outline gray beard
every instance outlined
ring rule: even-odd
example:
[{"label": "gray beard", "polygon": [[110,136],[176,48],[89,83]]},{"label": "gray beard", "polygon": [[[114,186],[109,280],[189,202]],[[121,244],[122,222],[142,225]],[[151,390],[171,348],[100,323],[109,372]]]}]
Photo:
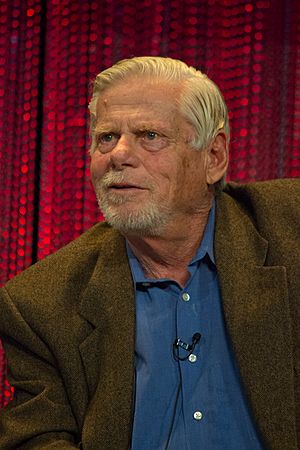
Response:
[{"label": "gray beard", "polygon": [[[142,207],[138,208],[134,211],[130,210],[130,204],[135,200],[125,199],[117,194],[107,193],[101,181],[95,187],[96,195],[99,207],[106,221],[113,227],[125,235],[135,235],[141,237],[154,237],[160,235],[165,227],[170,217],[170,213],[166,208],[161,205],[159,205],[150,200]],[[129,207],[127,213],[124,207],[122,214],[118,210],[118,205],[123,205],[127,203]]]}]

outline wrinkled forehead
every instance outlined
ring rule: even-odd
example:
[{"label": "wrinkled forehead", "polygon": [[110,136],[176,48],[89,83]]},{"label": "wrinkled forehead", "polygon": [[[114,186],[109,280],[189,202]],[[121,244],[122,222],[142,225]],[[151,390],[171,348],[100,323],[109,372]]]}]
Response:
[{"label": "wrinkled forehead", "polygon": [[139,78],[130,78],[132,79],[117,83],[104,90],[99,97],[97,101],[96,126],[96,130],[107,128],[112,124],[118,127],[128,123],[132,127],[137,126],[144,127],[176,129],[186,133],[188,124],[188,133],[191,134],[190,125],[180,112],[179,103],[182,88],[175,83],[163,80],[150,80]]},{"label": "wrinkled forehead", "polygon": [[113,103],[123,105],[137,104],[138,102],[141,104],[147,104],[162,103],[167,102],[168,106],[174,105],[174,109],[178,109],[178,104],[182,89],[182,84],[159,78],[151,78],[140,75],[133,75],[123,80],[119,80],[103,89],[100,93],[97,101],[97,105],[108,105]]}]

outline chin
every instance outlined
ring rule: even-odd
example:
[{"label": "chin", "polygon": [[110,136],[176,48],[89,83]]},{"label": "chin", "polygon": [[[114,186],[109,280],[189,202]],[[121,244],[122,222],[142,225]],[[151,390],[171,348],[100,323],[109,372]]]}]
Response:
[{"label": "chin", "polygon": [[153,204],[149,204],[143,207],[138,207],[130,205],[126,206],[124,204],[119,206],[113,205],[108,205],[106,201],[102,201],[98,200],[99,206],[106,221],[114,228],[126,235],[135,235],[143,237],[158,236],[160,235],[165,227],[169,217],[169,214],[165,211]]}]

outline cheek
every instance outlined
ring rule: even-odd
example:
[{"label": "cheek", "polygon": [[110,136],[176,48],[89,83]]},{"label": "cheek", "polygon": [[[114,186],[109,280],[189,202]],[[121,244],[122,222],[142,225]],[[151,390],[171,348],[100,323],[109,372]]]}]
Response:
[{"label": "cheek", "polygon": [[93,182],[102,178],[105,173],[107,172],[108,168],[108,158],[104,155],[102,155],[98,152],[94,152],[91,157],[90,168],[91,177]]},{"label": "cheek", "polygon": [[171,164],[159,168],[155,167],[152,172],[148,171],[151,182],[155,190],[163,197],[168,196],[170,192],[174,189],[174,169]]},{"label": "cheek", "polygon": [[165,157],[157,158],[155,164],[151,168],[147,167],[147,171],[151,174],[153,180],[162,197],[171,198],[178,195],[178,191],[182,190],[182,184],[185,177],[185,173],[187,170],[186,166],[187,162],[178,157],[175,150],[170,157],[166,155],[161,155]]},{"label": "cheek", "polygon": [[205,172],[202,158],[198,157],[198,155],[193,155],[193,158],[187,157],[182,158],[180,166],[178,169],[176,181],[177,181],[177,193],[183,198],[189,199],[194,197],[197,198],[200,192],[202,192],[206,185],[205,182]]}]

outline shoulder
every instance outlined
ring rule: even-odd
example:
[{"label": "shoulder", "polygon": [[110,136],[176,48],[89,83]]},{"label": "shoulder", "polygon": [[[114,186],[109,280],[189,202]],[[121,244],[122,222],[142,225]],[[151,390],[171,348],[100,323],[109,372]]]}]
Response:
[{"label": "shoulder", "polygon": [[244,200],[250,199],[255,202],[266,200],[272,201],[273,199],[277,201],[281,199],[283,200],[288,199],[289,203],[294,201],[298,203],[300,192],[300,179],[295,178],[293,179],[279,179],[267,181],[254,182],[245,184],[241,184],[233,182],[229,182],[225,187],[223,192],[239,200],[246,199]]},{"label": "shoulder", "polygon": [[297,225],[300,219],[300,205],[299,201],[300,195],[300,179],[278,179],[269,181],[255,182],[246,184],[228,183],[219,197],[219,201],[232,205],[234,204],[254,221],[260,223],[276,219],[280,222],[291,221]]},{"label": "shoulder", "polygon": [[269,255],[276,255],[276,262],[285,255],[286,261],[293,262],[298,265],[300,252],[300,204],[299,200],[300,196],[300,179],[283,179],[281,180],[258,182],[246,184],[229,183],[216,199],[217,207],[216,220],[217,228],[223,230],[231,231],[232,235],[232,240],[235,233],[240,233],[242,229],[245,231],[245,236],[254,230],[269,243]]},{"label": "shoulder", "polygon": [[97,224],[73,241],[56,252],[33,265],[12,279],[2,288],[2,292],[6,292],[16,303],[41,304],[54,304],[61,298],[67,298],[71,301],[75,301],[87,284],[92,274],[100,254],[104,259],[109,257],[113,247],[122,245],[123,237],[104,222]]}]

